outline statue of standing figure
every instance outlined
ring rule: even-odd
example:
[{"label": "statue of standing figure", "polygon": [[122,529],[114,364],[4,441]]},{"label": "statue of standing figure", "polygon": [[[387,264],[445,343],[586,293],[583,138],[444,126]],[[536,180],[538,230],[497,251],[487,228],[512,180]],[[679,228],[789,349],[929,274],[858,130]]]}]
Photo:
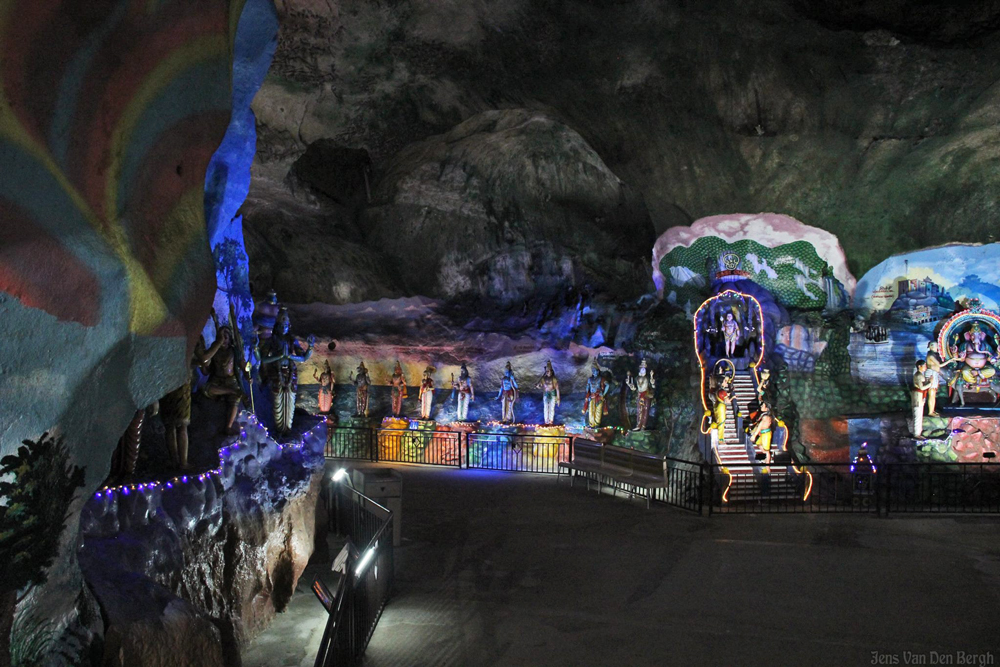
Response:
[{"label": "statue of standing figure", "polygon": [[724,382],[712,395],[713,404],[710,410],[706,410],[705,417],[711,418],[706,433],[711,434],[713,448],[725,443],[725,428],[730,398],[730,394],[726,384]]},{"label": "statue of standing figure", "polygon": [[736,347],[740,338],[740,329],[739,325],[735,320],[733,313],[731,311],[726,313],[723,325],[723,332],[724,336],[726,357],[730,358],[734,356]]},{"label": "statue of standing figure", "polygon": [[517,382],[514,376],[511,363],[508,361],[505,368],[505,372],[501,380],[501,386],[496,399],[501,401],[502,409],[502,413],[501,422],[507,424],[513,423],[515,419],[514,414],[514,405],[518,399],[519,393]]},{"label": "statue of standing figure", "polygon": [[631,430],[642,431],[646,429],[649,413],[653,400],[653,390],[655,389],[656,383],[653,371],[648,370],[646,360],[642,360],[640,366],[638,374],[632,382],[630,389],[636,393],[636,427]]},{"label": "statue of standing figure", "polygon": [[552,425],[555,421],[555,408],[560,404],[561,400],[558,380],[555,375],[551,360],[548,360],[544,372],[535,387],[542,389],[543,395],[543,423],[546,425]]},{"label": "statue of standing figure", "polygon": [[584,404],[584,413],[586,417],[586,425],[590,428],[600,428],[603,417],[607,412],[607,395],[610,390],[610,386],[604,377],[598,364],[594,363],[592,367],[592,375],[588,379],[586,387],[586,396]]},{"label": "statue of standing figure", "polygon": [[452,385],[453,393],[457,394],[457,417],[458,421],[467,421],[470,401],[474,401],[474,389],[469,372],[464,362],[461,366],[460,374],[457,382],[452,375]]},{"label": "statue of standing figure", "polygon": [[393,374],[390,379],[391,395],[391,414],[395,417],[402,417],[402,402],[407,396],[407,392],[406,381],[399,361],[397,359]]},{"label": "statue of standing figure", "polygon": [[281,309],[275,290],[271,289],[267,294],[265,299],[256,304],[254,309],[253,316],[254,330],[261,341],[266,341],[271,335],[276,323],[277,317]]},{"label": "statue of standing figure", "polygon": [[[764,402],[760,404],[759,414],[750,434],[751,441],[765,453],[764,464],[769,465],[771,461],[771,446],[774,428],[774,421],[768,403]],[[768,468],[764,468],[761,472],[767,472]]]},{"label": "statue of standing figure", "polygon": [[318,400],[319,412],[324,415],[328,415],[331,411],[335,394],[335,376],[328,360],[325,360],[323,373],[318,373],[315,369],[313,375],[315,380],[319,383]]},{"label": "statue of standing figure", "polygon": [[432,375],[435,370],[433,366],[427,366],[424,371],[419,391],[419,396],[421,408],[421,420],[430,420],[433,407],[434,382]]},{"label": "statue of standing figure", "polygon": [[620,425],[627,430],[631,430],[632,428],[628,407],[629,398],[628,393],[635,390],[635,386],[634,375],[630,369],[626,371],[626,376],[620,387],[618,402],[619,417]]},{"label": "statue of standing figure", "polygon": [[165,437],[168,451],[174,465],[183,470],[188,470],[188,429],[191,419],[192,386],[195,368],[204,368],[207,351],[203,336],[199,336],[194,348],[189,366],[187,377],[184,383],[161,398],[159,404],[160,415],[165,428]]},{"label": "statue of standing figure", "polygon": [[369,406],[369,388],[371,381],[369,373],[362,360],[356,370],[356,376],[352,373],[350,378],[356,389],[356,408],[355,417],[367,417]]},{"label": "statue of standing figure", "polygon": [[272,393],[275,424],[281,433],[288,433],[291,429],[294,415],[297,387],[297,363],[302,363],[310,358],[315,340],[313,336],[308,336],[306,349],[302,349],[296,338],[291,332],[287,309],[283,308],[278,313],[272,334],[266,344],[266,351],[261,358],[261,364],[266,370],[265,380]]},{"label": "statue of standing figure", "polygon": [[212,316],[216,329],[216,338],[206,352],[204,359],[208,364],[208,381],[204,388],[205,395],[213,399],[224,398],[228,408],[226,424],[224,428],[224,432],[231,432],[238,411],[239,403],[243,395],[237,375],[236,354],[232,329],[228,326],[220,326],[217,316],[213,310]]}]

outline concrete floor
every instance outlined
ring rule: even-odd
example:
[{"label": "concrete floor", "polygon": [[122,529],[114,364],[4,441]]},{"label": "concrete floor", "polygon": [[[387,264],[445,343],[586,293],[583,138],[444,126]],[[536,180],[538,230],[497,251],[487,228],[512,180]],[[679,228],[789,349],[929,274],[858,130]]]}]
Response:
[{"label": "concrete floor", "polygon": [[[1000,633],[995,629],[1000,592],[1000,520],[987,517],[927,518],[818,515],[697,517],[663,505],[646,511],[643,501],[614,498],[542,476],[397,466],[403,472],[403,546],[397,550],[396,589],[368,648],[364,664],[373,667],[396,665],[831,665],[922,664],[961,664],[962,654],[992,651],[992,665],[1000,661]],[[289,610],[244,654],[245,667],[310,665],[326,619],[308,588],[313,578],[307,573]]]}]

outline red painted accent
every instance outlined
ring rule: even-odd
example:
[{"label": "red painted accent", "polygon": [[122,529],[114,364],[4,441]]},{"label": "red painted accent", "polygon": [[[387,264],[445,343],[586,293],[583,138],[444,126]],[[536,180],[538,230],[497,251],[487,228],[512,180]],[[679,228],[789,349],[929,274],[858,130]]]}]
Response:
[{"label": "red painted accent", "polygon": [[100,285],[95,275],[81,262],[66,250],[58,240],[39,227],[27,214],[11,202],[0,198],[0,217],[4,222],[0,227],[0,290],[15,296],[26,306],[43,310],[60,319],[74,321],[87,326],[94,326],[98,323],[100,302]]}]

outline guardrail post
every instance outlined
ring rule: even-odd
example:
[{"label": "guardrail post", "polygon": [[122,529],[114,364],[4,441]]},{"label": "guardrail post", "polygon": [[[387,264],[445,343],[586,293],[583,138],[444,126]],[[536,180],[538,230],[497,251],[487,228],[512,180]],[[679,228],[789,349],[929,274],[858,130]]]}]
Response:
[{"label": "guardrail post", "polygon": [[714,488],[715,484],[714,465],[705,463],[707,471],[709,483],[708,504],[708,515],[712,517],[714,504]]},{"label": "guardrail post", "polygon": [[705,464],[701,463],[698,468],[699,475],[697,492],[698,494],[698,513],[700,517],[703,514],[704,508],[704,488]]},{"label": "guardrail post", "polygon": [[376,428],[370,426],[369,431],[369,441],[370,443],[371,461],[378,462],[378,433]]},{"label": "guardrail post", "polygon": [[892,507],[892,465],[891,463],[885,466],[885,512],[884,516],[889,516],[889,511]]}]

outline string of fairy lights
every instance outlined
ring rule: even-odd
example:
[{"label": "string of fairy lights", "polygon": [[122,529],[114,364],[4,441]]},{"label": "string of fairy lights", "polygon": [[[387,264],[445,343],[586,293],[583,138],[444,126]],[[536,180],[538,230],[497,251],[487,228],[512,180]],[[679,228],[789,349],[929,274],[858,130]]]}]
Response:
[{"label": "string of fairy lights", "polygon": [[[166,479],[110,485],[100,488],[94,495],[95,499],[110,499],[116,494],[127,496],[133,493],[162,488],[167,490],[196,481],[204,482],[223,473],[223,467],[231,454],[247,446],[249,436],[245,427],[241,426],[238,439],[218,449],[219,465],[215,468],[197,473],[179,475]],[[291,450],[301,450],[308,439],[325,425],[322,421],[295,441],[283,443],[279,443],[272,438],[268,430],[253,413],[246,413],[246,426],[257,429],[266,438],[274,442],[280,451]]]}]

